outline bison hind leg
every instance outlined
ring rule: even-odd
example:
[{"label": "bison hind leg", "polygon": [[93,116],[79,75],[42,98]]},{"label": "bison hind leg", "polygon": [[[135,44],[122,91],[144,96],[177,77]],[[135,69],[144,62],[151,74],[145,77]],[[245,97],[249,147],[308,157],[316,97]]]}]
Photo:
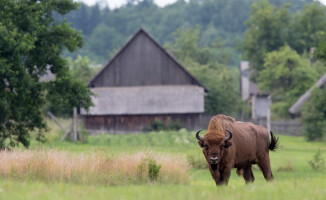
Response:
[{"label": "bison hind leg", "polygon": [[236,172],[238,176],[242,176],[243,175],[243,171],[245,171],[241,168],[237,168],[237,171]]},{"label": "bison hind leg", "polygon": [[250,165],[246,166],[243,170],[243,177],[246,182],[247,183],[254,182],[255,178],[253,173],[252,170],[252,165]]},{"label": "bison hind leg", "polygon": [[267,155],[269,154],[265,155],[260,158],[259,159],[258,165],[263,173],[264,177],[267,181],[270,181],[274,179],[273,172],[272,174],[271,168],[269,155]]}]

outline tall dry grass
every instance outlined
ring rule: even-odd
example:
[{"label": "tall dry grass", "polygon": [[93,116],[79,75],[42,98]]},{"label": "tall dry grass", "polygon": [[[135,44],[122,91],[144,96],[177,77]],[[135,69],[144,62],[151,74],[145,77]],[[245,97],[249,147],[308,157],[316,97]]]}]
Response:
[{"label": "tall dry grass", "polygon": [[80,183],[83,184],[107,184],[111,185],[130,184],[139,184],[151,182],[147,173],[143,173],[143,170],[139,170],[140,164],[147,159],[154,159],[161,167],[158,178],[156,182],[161,183],[188,183],[188,164],[185,158],[176,157],[168,155],[158,155],[152,152],[143,152],[131,154],[107,155],[103,153],[76,154],[64,151],[48,150],[15,150],[13,151],[0,151],[0,177],[5,178],[11,178],[21,180],[29,179],[50,182],[54,181]]}]

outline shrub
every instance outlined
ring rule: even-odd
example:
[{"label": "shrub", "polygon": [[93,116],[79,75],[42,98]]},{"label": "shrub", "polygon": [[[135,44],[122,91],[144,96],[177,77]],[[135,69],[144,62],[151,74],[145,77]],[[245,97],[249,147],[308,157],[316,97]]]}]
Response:
[{"label": "shrub", "polygon": [[207,163],[203,155],[196,155],[198,156],[192,155],[187,155],[187,160],[190,165],[192,168],[201,169],[207,169],[208,167]]},{"label": "shrub", "polygon": [[314,170],[316,171],[320,171],[324,169],[325,167],[325,160],[321,157],[323,152],[319,149],[315,154],[312,160],[309,161],[309,163]]},{"label": "shrub", "polygon": [[312,95],[308,101],[305,104],[302,111],[303,135],[310,141],[320,139],[325,135],[326,135],[326,87],[322,89],[318,89],[318,88],[314,90]]},{"label": "shrub", "polygon": [[146,126],[145,131],[158,131],[165,130],[165,126],[163,121],[158,119],[155,119],[153,123],[147,127]]},{"label": "shrub", "polygon": [[278,172],[282,172],[280,171],[285,172],[292,172],[296,170],[294,168],[291,161],[289,159],[287,163],[287,164],[284,165],[279,167],[277,170]]},{"label": "shrub", "polygon": [[[160,170],[161,166],[160,164],[158,165],[154,159],[146,156],[146,157],[142,159],[142,160],[138,166],[138,175],[140,179],[149,178],[149,180],[154,181],[156,181],[159,175]],[[146,178],[146,174],[148,175]]]},{"label": "shrub", "polygon": [[157,180],[161,166],[160,163],[158,166],[155,160],[151,159],[150,158],[148,165],[148,173],[150,180],[155,181]]},{"label": "shrub", "polygon": [[153,123],[144,129],[144,131],[156,131],[173,130],[181,130],[179,129],[183,128],[183,124],[179,121],[172,121],[171,118],[168,118],[167,122],[167,126],[162,120],[158,119],[155,119]]}]

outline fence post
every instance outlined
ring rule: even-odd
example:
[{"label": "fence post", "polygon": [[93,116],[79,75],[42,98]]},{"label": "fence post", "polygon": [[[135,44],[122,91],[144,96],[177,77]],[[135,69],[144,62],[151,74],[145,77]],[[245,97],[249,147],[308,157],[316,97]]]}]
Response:
[{"label": "fence post", "polygon": [[71,140],[72,142],[76,142],[77,140],[77,122],[78,124],[77,119],[77,109],[75,106],[73,109],[73,131],[71,133]]},{"label": "fence post", "polygon": [[268,107],[267,112],[267,119],[266,124],[268,132],[269,134],[271,130],[270,117],[270,107]]}]

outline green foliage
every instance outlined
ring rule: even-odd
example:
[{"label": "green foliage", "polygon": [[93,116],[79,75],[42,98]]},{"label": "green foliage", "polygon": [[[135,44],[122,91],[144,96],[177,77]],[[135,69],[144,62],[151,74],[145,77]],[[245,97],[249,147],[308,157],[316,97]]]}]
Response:
[{"label": "green foliage", "polygon": [[228,114],[233,114],[238,112],[241,104],[240,102],[238,82],[239,72],[237,69],[227,69],[226,65],[218,63],[217,59],[213,53],[215,49],[201,46],[198,45],[200,32],[199,26],[198,28],[185,30],[179,29],[175,34],[175,42],[173,45],[169,44],[166,45],[168,49],[172,49],[177,59],[202,83],[210,90],[205,98],[205,112],[211,114],[221,113]]},{"label": "green foliage", "polygon": [[321,89],[317,88],[313,91],[311,96],[308,101],[304,104],[302,111],[303,134],[309,141],[322,139],[326,134],[326,89],[325,87]]},{"label": "green foliage", "polygon": [[299,56],[294,50],[291,50],[289,46],[284,46],[278,51],[274,51],[266,54],[265,61],[264,65],[259,74],[258,79],[259,88],[266,92],[270,92],[273,100],[273,104],[272,108],[276,114],[284,117],[288,115],[288,110],[291,105],[308,89],[312,86],[318,75],[317,71],[318,67],[317,65],[311,66],[310,60]]},{"label": "green foliage", "polygon": [[[67,22],[56,22],[53,18],[52,13],[56,12],[60,14],[65,14],[71,10],[76,9],[78,4],[71,0],[49,1],[29,1],[25,0],[19,1],[1,0],[2,8],[0,14],[0,75],[1,79],[0,84],[0,149],[21,144],[28,148],[30,138],[29,131],[38,131],[41,133],[45,130],[46,126],[42,118],[41,111],[42,106],[49,100],[57,105],[59,103],[70,104],[66,107],[79,106],[87,108],[91,105],[90,90],[79,82],[73,80],[69,74],[69,70],[66,60],[60,56],[63,50],[73,51],[82,45],[83,41],[81,37],[80,33],[71,28]],[[49,82],[40,82],[40,78],[50,70],[57,78]]]},{"label": "green foliage", "polygon": [[326,15],[324,6],[320,6],[316,4],[312,4],[310,5],[306,5],[302,11],[294,15],[294,22],[292,26],[293,31],[291,31],[289,40],[287,41],[290,45],[293,48],[300,54],[305,51],[309,51],[310,47],[317,47],[320,42],[326,38]]},{"label": "green foliage", "polygon": [[189,164],[192,168],[199,169],[208,169],[208,165],[206,160],[204,159],[202,154],[198,155],[191,154],[187,155],[187,160]]},{"label": "green foliage", "polygon": [[250,60],[252,69],[254,70],[253,79],[256,80],[257,76],[264,68],[264,59],[267,53],[278,50],[283,46],[287,44],[299,54],[309,51],[311,47],[315,47],[326,37],[326,19],[324,6],[317,5],[316,3],[306,5],[304,10],[295,13],[291,13],[287,4],[281,7],[276,7],[265,0],[265,1],[258,2],[253,4],[249,19],[246,23],[248,29],[245,36],[245,39],[241,46],[244,51],[246,59]]},{"label": "green foliage", "polygon": [[156,162],[156,160],[152,159],[150,159],[148,165],[148,175],[151,181],[156,181],[159,175],[160,170],[161,166],[159,163],[159,166]]},{"label": "green foliage", "polygon": [[171,118],[168,118],[166,125],[162,120],[158,119],[155,119],[153,123],[147,127],[146,127],[144,131],[155,131],[172,130],[180,130],[183,126],[181,122],[179,121],[172,121]]},{"label": "green foliage", "polygon": [[325,161],[322,157],[322,153],[324,153],[319,149],[314,155],[313,159],[309,161],[310,166],[316,171],[320,171],[324,169],[325,167]]},{"label": "green foliage", "polygon": [[160,164],[158,165],[154,159],[149,157],[144,157],[138,166],[138,174],[139,178],[147,177],[143,175],[147,173],[149,180],[154,181],[156,181],[159,175],[160,170],[161,166]]},{"label": "green foliage", "polygon": [[[222,59],[222,53],[231,54],[229,65],[238,65],[241,58],[240,53],[236,48],[239,42],[243,41],[243,35],[246,29],[244,22],[248,19],[251,5],[257,0],[249,0],[245,1],[241,0],[203,0],[192,0],[187,2],[180,0],[174,3],[164,7],[158,7],[152,0],[136,1],[131,0],[124,6],[115,9],[111,9],[97,5],[89,6],[81,4],[79,11],[71,12],[65,16],[56,16],[57,21],[65,18],[71,23],[73,27],[83,32],[87,44],[73,56],[80,55],[89,56],[91,60],[100,63],[106,62],[108,58],[108,53],[118,48],[141,26],[147,29],[160,43],[173,42],[173,34],[181,27],[186,29],[193,28],[199,25],[203,31],[200,37],[200,44],[207,45],[211,44],[218,36],[225,44],[225,48],[219,50]],[[271,0],[270,2],[280,7],[285,3],[292,3],[291,10],[295,11],[303,8],[303,5],[314,1],[312,0],[305,0],[301,1],[293,0]]]},{"label": "green foliage", "polygon": [[82,81],[85,85],[88,84],[92,77],[96,74],[99,69],[98,67],[95,67],[93,63],[92,64],[88,57],[83,57],[79,55],[75,60],[73,60],[70,58],[68,59],[71,72],[72,76],[73,79]]},{"label": "green foliage", "polygon": [[165,129],[165,125],[163,121],[158,119],[155,119],[153,123],[147,127],[146,126],[145,131],[158,131],[163,130]]},{"label": "green foliage", "polygon": [[258,72],[263,68],[264,58],[266,53],[276,50],[280,47],[285,45],[288,34],[289,24],[291,20],[290,17],[290,13],[287,7],[283,7],[279,8],[271,4],[267,0],[254,3],[251,8],[249,20],[246,23],[248,28],[245,37],[244,41],[241,47],[244,51],[246,58],[250,60],[251,66]]}]

